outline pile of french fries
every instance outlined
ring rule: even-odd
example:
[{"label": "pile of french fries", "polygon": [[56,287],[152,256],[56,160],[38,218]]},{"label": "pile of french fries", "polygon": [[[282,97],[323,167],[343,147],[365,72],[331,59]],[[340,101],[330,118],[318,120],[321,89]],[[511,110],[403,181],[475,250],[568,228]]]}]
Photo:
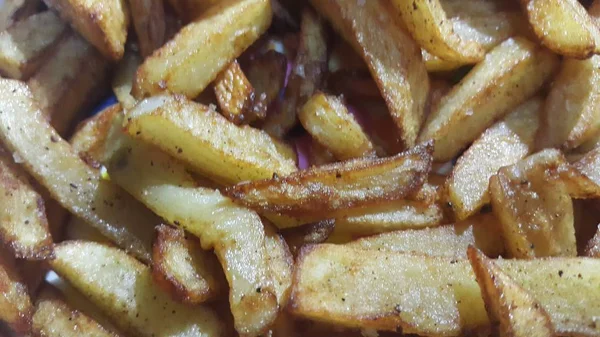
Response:
[{"label": "pile of french fries", "polygon": [[[0,336],[285,337],[320,336],[500,336],[505,337],[600,336],[600,1],[538,0],[4,0],[0,6]],[[96,114],[90,112],[110,95],[117,99]]]}]

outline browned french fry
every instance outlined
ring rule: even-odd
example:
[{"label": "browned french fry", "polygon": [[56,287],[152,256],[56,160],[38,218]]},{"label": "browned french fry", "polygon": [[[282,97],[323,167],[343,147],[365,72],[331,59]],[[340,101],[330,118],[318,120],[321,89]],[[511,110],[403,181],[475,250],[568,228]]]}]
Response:
[{"label": "browned french fry", "polygon": [[0,31],[4,31],[18,21],[36,13],[40,7],[42,1],[38,0],[4,0],[0,5]]},{"label": "browned french fry", "polygon": [[312,224],[308,224],[296,227],[284,228],[281,232],[287,243],[290,249],[291,253],[295,256],[299,253],[300,249],[305,245],[322,243],[326,241],[329,236],[333,231],[335,227],[335,221],[331,220],[325,220]]},{"label": "browned french fry", "polygon": [[266,115],[267,104],[266,103],[266,94],[259,94],[258,96],[249,80],[247,79],[238,62],[234,59],[217,77],[214,82],[214,91],[222,113],[228,120],[236,124],[248,124],[257,119],[264,119]]},{"label": "browned french fry", "polygon": [[2,294],[0,297],[0,321],[6,322],[12,329],[18,333],[26,333],[30,331],[31,325],[31,317],[34,309],[30,299],[27,287],[18,273],[15,265],[15,261],[9,256],[10,254],[4,251],[0,251],[0,287]]},{"label": "browned french fry", "polygon": [[73,149],[90,167],[99,169],[101,165],[99,161],[102,157],[107,134],[112,125],[112,121],[115,116],[123,111],[119,103],[111,106],[82,122],[78,127],[76,131],[71,138],[70,143]]},{"label": "browned french fry", "polygon": [[264,92],[265,96],[264,103],[267,107],[271,105],[279,95],[285,83],[287,63],[287,59],[285,55],[273,50],[270,50],[265,53],[255,57],[246,68],[245,72],[248,79],[254,88],[256,96],[261,96]]},{"label": "browned french fry", "polygon": [[152,54],[152,52],[162,46],[165,41],[166,27],[164,8],[163,0],[128,0],[129,5],[131,12],[131,18],[137,36],[137,40],[140,50],[140,55],[144,58]]}]

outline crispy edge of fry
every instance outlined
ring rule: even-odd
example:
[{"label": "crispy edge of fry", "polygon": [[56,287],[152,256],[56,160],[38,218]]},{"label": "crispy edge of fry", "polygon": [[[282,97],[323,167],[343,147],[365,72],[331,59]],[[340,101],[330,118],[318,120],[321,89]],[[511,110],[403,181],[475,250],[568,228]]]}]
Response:
[{"label": "crispy edge of fry", "polygon": [[233,60],[223,71],[221,71],[213,83],[214,91],[222,113],[227,119],[235,124],[248,124],[256,119],[264,119],[266,116],[266,107],[265,100],[261,100],[261,97],[266,99],[266,96],[261,95],[257,96],[253,87],[241,68],[237,60]]},{"label": "crispy edge of fry", "polygon": [[136,33],[141,55],[144,58],[152,54],[152,52],[162,46],[165,41],[166,29],[166,25],[163,0],[128,0],[131,13],[131,18]]},{"label": "crispy edge of fry", "polygon": [[26,333],[30,331],[31,325],[31,317],[34,310],[27,287],[23,281],[17,270],[15,262],[8,252],[0,251],[0,293],[3,293],[0,297],[0,320],[4,321],[15,331],[21,333]]}]

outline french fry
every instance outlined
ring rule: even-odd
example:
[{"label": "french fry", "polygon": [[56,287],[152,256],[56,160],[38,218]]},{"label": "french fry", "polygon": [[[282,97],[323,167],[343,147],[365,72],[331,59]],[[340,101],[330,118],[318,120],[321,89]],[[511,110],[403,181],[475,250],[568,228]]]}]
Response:
[{"label": "french fry", "polygon": [[600,51],[600,30],[594,23],[583,6],[577,0],[553,0],[549,1],[543,0],[520,0],[523,9],[536,35],[547,48],[558,54],[570,57],[584,59]]},{"label": "french fry", "polygon": [[153,282],[150,268],[138,261],[121,250],[96,243],[80,241],[67,241],[55,246],[56,259],[51,262],[52,269],[67,280],[107,314],[122,330],[141,336],[221,336],[224,329],[221,322],[211,309],[198,305],[193,307],[175,302]]},{"label": "french fry", "polygon": [[543,122],[538,133],[537,143],[539,149],[556,147],[568,150],[574,149],[590,139],[600,131],[600,110],[595,103],[600,97],[600,91],[597,87],[600,80],[600,56],[593,56],[585,60],[567,59],[563,60],[561,69],[553,83],[544,106]]},{"label": "french fry", "polygon": [[126,49],[125,53],[122,59],[121,59],[113,77],[112,84],[112,89],[117,99],[124,109],[132,109],[138,101],[131,94],[133,83],[137,69],[142,62],[142,60],[139,55],[132,50]]},{"label": "french fry", "polygon": [[420,145],[408,151],[393,157],[378,159],[368,158],[313,168],[286,176],[252,182],[244,182],[226,189],[225,194],[247,207],[261,211],[301,217],[314,216],[320,220],[336,217],[334,212],[367,206],[385,201],[402,199],[422,186],[431,167],[431,154],[432,143]]},{"label": "french fry", "polygon": [[600,185],[600,148],[596,148],[588,153],[579,160],[573,164],[574,167],[597,185]]},{"label": "french fry", "polygon": [[475,248],[469,247],[469,258],[476,276],[478,284],[481,288],[485,306],[494,326],[499,323],[500,336],[507,337],[525,337],[532,336],[541,337],[554,336],[553,326],[547,313],[535,298],[521,287],[496,264]]},{"label": "french fry", "polygon": [[50,11],[46,11],[41,13],[33,15],[21,21],[17,22],[12,26],[0,33],[0,74],[16,79],[27,79],[42,65],[44,61],[51,52],[53,48],[68,29],[68,27],[57,15]]},{"label": "french fry", "polygon": [[166,91],[177,94],[182,94],[190,98],[194,98],[206,88],[228,64],[241,54],[246,49],[270,26],[272,14],[269,0],[230,0],[223,1],[211,8],[195,21],[189,24],[177,33],[175,37],[147,58],[137,71],[133,88],[133,96],[139,99]]},{"label": "french fry", "polygon": [[274,137],[283,138],[287,132],[295,126],[297,122],[297,112],[312,95],[317,90],[321,87],[327,67],[327,37],[325,29],[324,21],[311,10],[307,9],[303,11],[301,25],[298,50],[294,61],[292,70],[279,110],[275,113],[268,116],[263,126],[264,130]]},{"label": "french fry", "polygon": [[299,111],[298,116],[301,123],[313,138],[330,151],[340,160],[346,160],[363,157],[374,156],[374,152],[373,145],[358,123],[348,111],[342,100],[338,97],[327,95],[319,92],[312,96]]},{"label": "french fry", "polygon": [[304,245],[316,244],[325,242],[329,236],[333,231],[335,227],[335,221],[331,220],[325,220],[312,224],[308,224],[296,227],[284,228],[281,233],[288,245],[292,254],[296,256]]},{"label": "french fry", "polygon": [[34,96],[45,116],[60,135],[65,136],[70,132],[78,113],[94,104],[103,97],[108,87],[109,63],[89,44],[75,33],[71,33],[58,45],[54,54],[35,75],[28,80],[28,84]]},{"label": "french fry", "polygon": [[[276,227],[264,221],[265,227],[265,248],[268,256],[267,263],[272,277],[274,281],[274,291],[278,304],[281,308],[286,308],[289,298],[291,289],[294,263],[294,258],[287,243],[282,235],[278,233]],[[279,319],[277,319],[273,325],[277,325]],[[278,318],[282,315],[280,311]]]},{"label": "french fry", "polygon": [[82,122],[71,138],[70,143],[75,153],[91,167],[96,169],[100,169],[101,165],[100,161],[104,152],[104,147],[106,139],[106,135],[110,129],[112,125],[113,118],[123,111],[119,103],[111,106]]},{"label": "french fry", "polygon": [[490,200],[488,190],[490,177],[497,173],[501,167],[511,165],[533,152],[535,136],[539,127],[541,110],[544,102],[539,98],[533,98],[520,105],[503,119],[486,130],[459,158],[447,183],[447,188],[452,208],[459,219],[465,219],[479,211]]},{"label": "french fry", "polygon": [[203,250],[194,240],[185,238],[183,230],[174,228],[164,225],[156,226],[156,235],[153,245],[153,275],[158,284],[172,295],[176,300],[190,304],[202,303],[215,298],[223,292],[223,287],[226,283],[222,270],[212,252]]},{"label": "french fry", "polygon": [[450,62],[473,63],[479,62],[484,58],[485,52],[482,46],[476,41],[462,39],[458,34],[454,32],[452,23],[448,18],[439,0],[430,1],[422,0],[410,2],[399,0],[391,1],[392,7],[401,18],[413,37],[422,47],[432,54]]},{"label": "french fry", "polygon": [[30,299],[27,287],[23,281],[16,268],[15,262],[8,252],[0,251],[0,289],[2,289],[2,296],[0,296],[0,321],[5,321],[16,333],[26,333],[30,331],[31,325],[31,318],[34,309]]},{"label": "french fry", "polygon": [[144,58],[152,54],[152,52],[162,46],[166,39],[166,26],[163,0],[127,0],[131,11],[131,18],[136,34],[140,50],[140,55]]},{"label": "french fry", "polygon": [[102,180],[96,172],[85,164],[73,150],[68,143],[64,141],[48,123],[35,101],[26,84],[18,81],[2,79],[0,84],[0,138],[4,144],[22,164],[28,172],[40,182],[61,205],[99,230],[106,236],[144,261],[150,261],[151,231],[146,227],[159,222],[154,215],[121,190],[107,181]]},{"label": "french fry", "polygon": [[252,85],[243,72],[237,60],[234,60],[218,75],[214,83],[215,94],[223,115],[230,121],[236,124],[248,124],[257,119],[264,119],[267,111],[266,98],[266,94],[257,95]]},{"label": "french fry", "polygon": [[255,90],[255,95],[260,96],[264,93],[265,95],[264,104],[268,107],[275,101],[284,86],[286,77],[287,59],[285,55],[272,50],[270,50],[265,53],[257,56],[252,61],[245,70],[245,74]]},{"label": "french fry", "polygon": [[95,0],[43,0],[49,7],[55,9],[60,15],[62,19],[70,23],[76,31],[82,35],[85,39],[93,45],[107,58],[114,61],[120,60],[124,53],[126,39],[130,13],[125,0],[113,0],[109,1]]},{"label": "french fry", "polygon": [[[269,178],[274,174],[283,175],[296,171],[295,153],[285,144],[273,139],[264,132],[247,126],[241,127],[236,126],[211,109],[178,96],[156,96],[142,101],[132,110],[128,112],[125,127],[130,135],[153,144],[175,157],[184,161],[199,173],[219,182],[234,183],[242,181]],[[248,147],[241,147],[240,144],[253,144]],[[227,165],[228,169],[223,171],[223,165]]]},{"label": "french fry", "polygon": [[169,0],[169,2],[179,17],[186,21],[193,21],[199,17],[204,12],[209,8],[218,3],[222,0]]},{"label": "french fry", "polygon": [[[546,50],[522,38],[511,38],[496,47],[486,56],[485,60],[474,67],[452,90],[442,101],[437,109],[430,114],[419,137],[420,141],[431,139],[435,141],[434,160],[439,161],[447,161],[451,159],[495,121],[533,95],[545,82],[552,74],[558,64],[558,58]],[[535,74],[535,76],[525,75],[526,74]]]},{"label": "french fry", "polygon": [[312,4],[319,12],[330,20],[334,27],[354,48],[363,58],[367,64],[373,77],[377,83],[391,115],[400,130],[401,141],[406,148],[414,146],[424,118],[424,110],[429,88],[429,79],[421,55],[420,49],[407,32],[400,28],[388,14],[387,8],[378,1],[370,1],[362,2],[338,0],[332,1],[312,0]]},{"label": "french fry", "polygon": [[0,31],[4,31],[18,21],[36,13],[40,7],[42,1],[36,0],[7,0],[0,3]]}]

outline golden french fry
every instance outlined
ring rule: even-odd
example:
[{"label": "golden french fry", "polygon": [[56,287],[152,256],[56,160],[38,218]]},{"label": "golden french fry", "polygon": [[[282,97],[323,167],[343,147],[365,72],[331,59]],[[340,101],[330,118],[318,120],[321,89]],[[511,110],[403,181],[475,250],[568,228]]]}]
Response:
[{"label": "golden french fry", "polygon": [[137,53],[130,49],[126,49],[125,53],[118,65],[112,80],[112,89],[117,99],[124,109],[130,109],[134,107],[137,101],[131,94],[133,83],[137,69],[143,60]]},{"label": "golden french fry", "polygon": [[400,130],[400,135],[403,145],[408,148],[414,146],[424,118],[424,111],[429,89],[429,79],[421,55],[421,50],[408,34],[394,22],[393,18],[389,16],[386,6],[379,1],[368,1],[362,2],[338,0],[330,1],[312,0],[312,4],[319,12],[330,20],[334,27],[354,48],[363,57],[380,89],[382,95],[396,124]]},{"label": "golden french fry", "polygon": [[486,130],[459,158],[447,183],[447,188],[452,208],[459,219],[465,219],[479,211],[490,200],[488,190],[490,178],[502,167],[514,164],[521,159],[533,152],[535,136],[539,127],[541,110],[543,105],[542,99],[538,97],[523,103],[503,119]]},{"label": "golden french fry", "polygon": [[214,88],[215,94],[223,115],[230,121],[236,124],[248,124],[257,119],[264,119],[267,111],[266,98],[266,94],[257,95],[252,85],[242,70],[236,59],[218,75],[214,82]]},{"label": "golden french fry", "polygon": [[16,268],[15,262],[8,252],[0,251],[0,289],[2,289],[2,296],[0,296],[0,321],[4,321],[11,328],[18,333],[26,333],[30,331],[31,325],[31,319],[34,309],[30,299],[28,290],[26,285],[23,281]]},{"label": "golden french fry", "polygon": [[228,64],[241,54],[245,49],[258,39],[271,23],[272,13],[269,0],[225,0],[212,7],[196,20],[186,26],[172,39],[146,59],[137,72],[133,88],[133,96],[139,99],[166,91],[177,94],[183,94],[190,98],[194,98],[204,90]]},{"label": "golden french fry", "polygon": [[131,11],[131,18],[137,36],[137,40],[140,50],[140,55],[144,58],[152,54],[152,52],[162,46],[166,39],[166,25],[163,0],[127,0]]},{"label": "golden french fry", "polygon": [[442,100],[438,108],[431,113],[419,137],[421,141],[433,139],[435,143],[434,160],[439,161],[448,161],[454,157],[497,119],[516,107],[536,92],[552,74],[558,64],[558,58],[546,50],[522,38],[511,38],[496,47],[486,56],[485,60],[477,65]]},{"label": "golden french fry", "polygon": [[106,135],[111,128],[113,119],[118,114],[122,112],[122,108],[118,103],[107,108],[102,111],[82,122],[73,135],[70,142],[72,148],[90,167],[98,169],[101,167],[100,161],[104,152],[104,147],[106,139]]}]

